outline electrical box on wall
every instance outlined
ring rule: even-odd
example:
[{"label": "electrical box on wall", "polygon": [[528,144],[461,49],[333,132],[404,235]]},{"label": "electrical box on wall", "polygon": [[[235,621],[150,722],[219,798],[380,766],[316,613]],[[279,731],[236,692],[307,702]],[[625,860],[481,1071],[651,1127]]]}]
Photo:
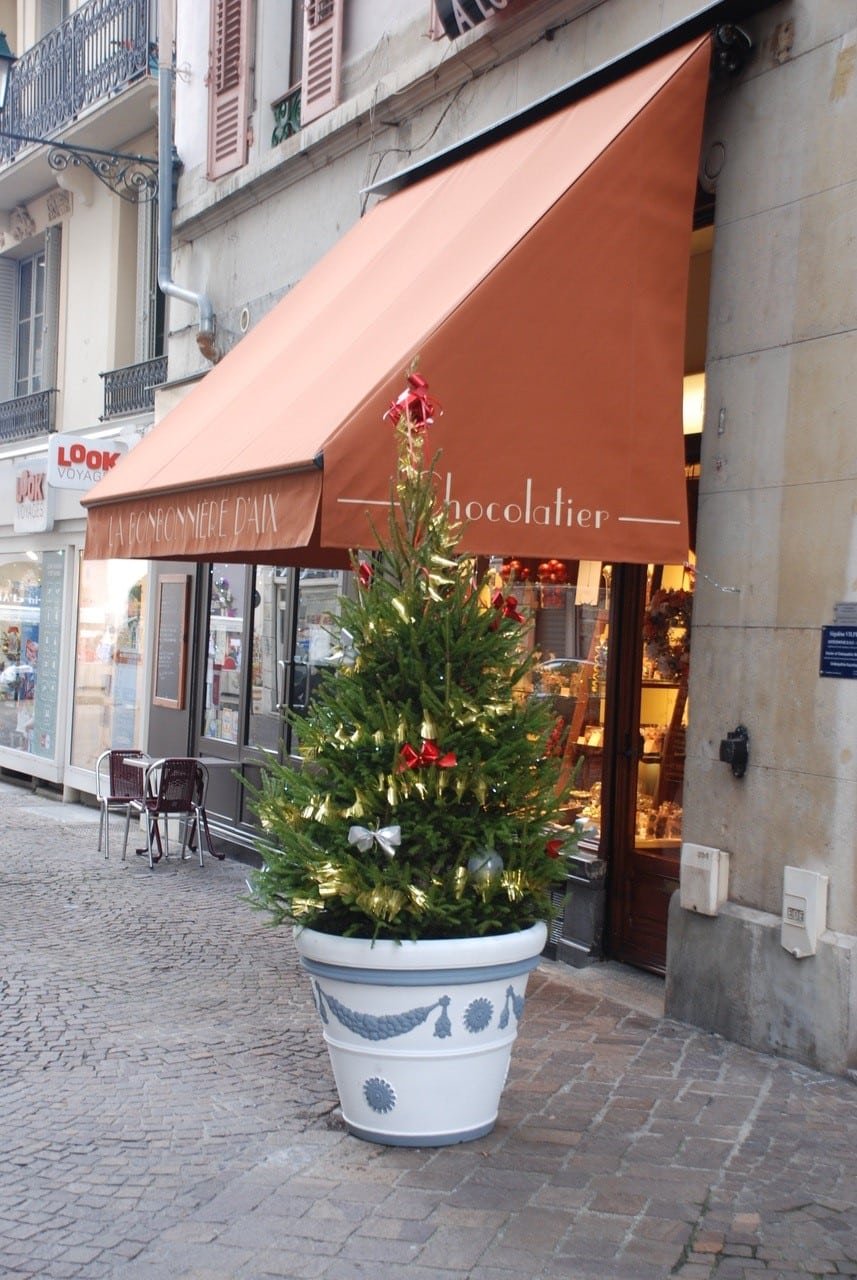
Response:
[{"label": "electrical box on wall", "polygon": [[794,958],[804,958],[815,954],[819,935],[826,927],[828,876],[817,872],[786,865],[784,872],[781,937],[781,944]]},{"label": "electrical box on wall", "polygon": [[682,908],[709,916],[717,915],[720,907],[727,899],[728,891],[729,855],[727,851],[685,841],[682,845],[680,867],[680,903]]}]

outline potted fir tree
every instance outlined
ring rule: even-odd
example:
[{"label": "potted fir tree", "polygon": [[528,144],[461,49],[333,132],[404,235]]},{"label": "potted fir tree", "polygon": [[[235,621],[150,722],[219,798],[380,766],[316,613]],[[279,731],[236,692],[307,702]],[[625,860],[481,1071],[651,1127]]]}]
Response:
[{"label": "potted fir tree", "polygon": [[346,1124],[358,1136],[395,1145],[441,1145],[481,1136],[493,1128],[529,974],[544,947],[552,886],[563,878],[559,840],[549,838],[557,804],[555,760],[544,752],[551,719],[540,700],[526,698],[526,678],[534,659],[521,640],[527,625],[513,598],[474,578],[475,564],[456,553],[461,532],[438,501],[424,454],[427,431],[437,410],[420,375],[410,374],[408,389],[386,414],[398,436],[398,464],[385,531],[374,530],[380,548],[369,561],[353,557],[360,585],[356,600],[344,600],[334,635],[345,660],[323,679],[299,728],[303,766],[271,765],[253,802],[263,829],[263,867],[253,878],[254,899],[278,923],[291,922],[324,1028]]}]

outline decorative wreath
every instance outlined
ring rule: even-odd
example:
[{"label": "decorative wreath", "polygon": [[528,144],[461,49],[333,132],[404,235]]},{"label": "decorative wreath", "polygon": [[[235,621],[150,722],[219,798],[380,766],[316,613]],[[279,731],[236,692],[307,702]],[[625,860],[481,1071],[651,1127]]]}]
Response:
[{"label": "decorative wreath", "polygon": [[645,614],[643,626],[644,654],[654,665],[662,679],[676,679],[687,672],[689,657],[690,631],[693,601],[693,592],[683,589],[661,589],[653,595]]}]

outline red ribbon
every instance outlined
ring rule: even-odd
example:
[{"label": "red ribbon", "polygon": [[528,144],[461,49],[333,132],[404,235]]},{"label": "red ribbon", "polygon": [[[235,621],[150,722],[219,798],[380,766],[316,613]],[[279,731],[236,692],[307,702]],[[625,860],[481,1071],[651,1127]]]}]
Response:
[{"label": "red ribbon", "polygon": [[518,602],[517,598],[511,595],[504,597],[501,591],[497,590],[492,599],[492,604],[495,609],[502,612],[503,618],[510,618],[520,623],[524,622],[526,618],[517,610]]},{"label": "red ribbon", "polygon": [[396,427],[404,417],[415,434],[422,434],[433,423],[435,413],[442,413],[440,405],[428,395],[428,383],[419,373],[408,374],[408,388],[392,403],[384,416]]},{"label": "red ribbon", "polygon": [[373,569],[371,565],[365,561],[360,561],[358,568],[358,577],[360,586],[367,589],[371,584],[373,577]]},{"label": "red ribbon", "polygon": [[564,842],[562,839],[556,838],[547,841],[545,848],[547,856],[555,859],[559,858]]},{"label": "red ribbon", "polygon": [[436,741],[424,738],[421,750],[417,752],[409,743],[404,743],[400,750],[400,759],[397,771],[434,765],[438,768],[446,769],[456,767],[457,760],[454,752],[441,753]]}]

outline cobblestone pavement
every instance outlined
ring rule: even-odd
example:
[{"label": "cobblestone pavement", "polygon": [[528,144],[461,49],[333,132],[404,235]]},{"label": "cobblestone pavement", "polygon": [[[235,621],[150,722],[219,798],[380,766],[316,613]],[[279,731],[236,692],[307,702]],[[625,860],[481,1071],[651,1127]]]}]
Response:
[{"label": "cobblestone pavement", "polygon": [[234,863],[169,862],[149,872],[140,859],[106,861],[96,850],[96,812],[0,785],[0,1276],[46,1280],[265,1280],[269,1278],[535,1280],[745,1280],[857,1274],[857,1091],[853,1084],[746,1050],[609,997],[590,977],[543,963],[534,975],[497,1128],[483,1140],[440,1150],[389,1149],[359,1142],[344,1132],[310,999],[285,930],[272,930],[243,903],[245,869]]}]

